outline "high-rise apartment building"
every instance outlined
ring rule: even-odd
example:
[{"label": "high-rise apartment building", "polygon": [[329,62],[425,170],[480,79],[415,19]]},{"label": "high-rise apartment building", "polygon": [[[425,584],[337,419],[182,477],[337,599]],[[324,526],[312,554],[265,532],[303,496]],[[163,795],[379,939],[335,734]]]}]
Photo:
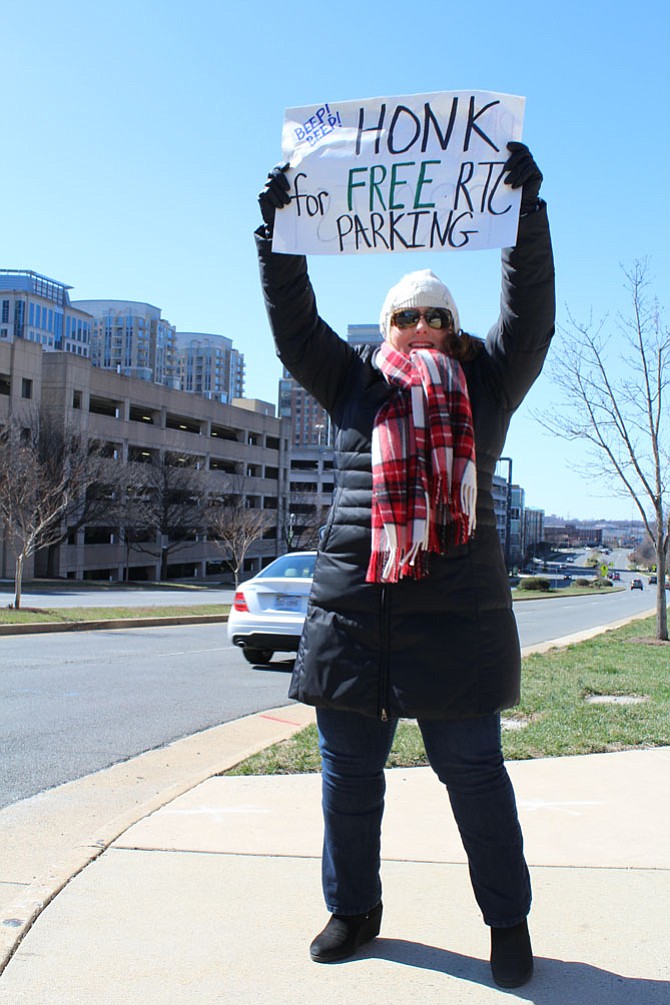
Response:
[{"label": "high-rise apartment building", "polygon": [[231,339],[221,335],[189,332],[177,332],[177,361],[181,389],[225,404],[244,396],[244,355],[234,348]]},{"label": "high-rise apartment building", "polygon": [[544,539],[544,520],[545,514],[544,510],[528,507],[524,510],[524,533],[523,540],[524,560],[530,556],[534,556],[538,546]]},{"label": "high-rise apartment building", "polygon": [[348,343],[354,346],[369,345],[379,345],[384,340],[378,324],[362,324],[360,325],[349,325],[347,331],[347,339]]},{"label": "high-rise apartment building", "polygon": [[74,305],[92,316],[91,357],[94,366],[176,389],[179,385],[178,366],[176,356],[176,328],[161,317],[161,308],[142,302],[119,300],[79,300]]},{"label": "high-rise apartment building", "polygon": [[332,445],[332,429],[329,415],[326,411],[285,369],[279,384],[279,397],[278,410],[280,418],[289,418],[291,422],[291,443],[293,448]]},{"label": "high-rise apartment building", "polygon": [[46,351],[66,351],[88,358],[91,333],[91,317],[81,305],[71,302],[68,291],[73,287],[30,270],[0,269],[0,343],[23,339],[40,344]]},{"label": "high-rise apartment building", "polygon": [[519,565],[523,562],[524,552],[524,528],[525,490],[517,484],[512,484],[510,488],[508,530],[508,563],[513,566]]},{"label": "high-rise apartment building", "polygon": [[494,514],[496,522],[496,527],[505,555],[507,554],[507,533],[509,502],[509,488],[507,478],[498,470],[493,474],[491,487],[493,502]]}]

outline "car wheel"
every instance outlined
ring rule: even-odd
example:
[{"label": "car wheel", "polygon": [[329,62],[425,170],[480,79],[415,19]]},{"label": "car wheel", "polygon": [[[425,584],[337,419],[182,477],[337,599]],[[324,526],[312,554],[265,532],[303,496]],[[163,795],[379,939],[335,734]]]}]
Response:
[{"label": "car wheel", "polygon": [[242,650],[243,655],[248,662],[252,664],[256,664],[265,665],[270,663],[273,655],[273,651],[268,649],[262,649],[243,647]]}]

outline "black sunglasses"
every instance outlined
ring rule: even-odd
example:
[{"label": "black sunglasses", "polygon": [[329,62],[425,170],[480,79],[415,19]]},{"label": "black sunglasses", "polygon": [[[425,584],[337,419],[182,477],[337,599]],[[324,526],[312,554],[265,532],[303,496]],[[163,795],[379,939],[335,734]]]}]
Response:
[{"label": "black sunglasses", "polygon": [[403,329],[416,326],[419,322],[422,317],[429,327],[440,330],[453,327],[453,316],[449,310],[440,308],[429,308],[423,311],[413,308],[396,311],[391,318],[391,324],[399,329]]}]

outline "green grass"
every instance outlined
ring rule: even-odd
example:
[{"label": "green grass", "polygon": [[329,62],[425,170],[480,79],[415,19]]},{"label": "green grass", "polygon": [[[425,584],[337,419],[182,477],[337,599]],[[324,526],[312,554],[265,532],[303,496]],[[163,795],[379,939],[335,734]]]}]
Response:
[{"label": "green grass", "polygon": [[75,623],[86,621],[102,621],[133,618],[137,619],[161,617],[176,617],[184,615],[221,615],[229,613],[230,605],[214,604],[188,605],[125,607],[83,607],[61,608],[43,608],[37,609],[28,607],[17,610],[8,607],[0,608],[0,624],[22,624],[46,622]]},{"label": "green grass", "polygon": [[620,585],[610,587],[578,586],[573,586],[557,588],[551,588],[547,591],[527,590],[516,588],[512,588],[512,596],[514,601],[521,601],[545,599],[547,598],[554,599],[558,597],[569,597],[620,592],[625,590],[625,586]]},{"label": "green grass", "polygon": [[[530,656],[523,661],[522,704],[504,713],[503,720],[524,725],[519,729],[503,729],[503,748],[506,758],[514,760],[571,755],[670,745],[670,643],[652,644],[656,619],[639,620],[576,645]],[[267,774],[313,772],[320,769],[315,726],[308,726],[290,739],[267,749],[231,769],[227,774]],[[391,767],[408,767],[427,764],[420,733],[415,723],[402,721],[399,726],[389,761]],[[642,696],[646,701],[636,705],[587,704],[585,698],[596,695]]]},{"label": "green grass", "polygon": [[[316,725],[309,725],[289,739],[267,748],[223,773],[229,775],[262,775],[307,773],[320,771],[320,761]],[[408,721],[400,721],[388,763],[392,767],[422,766],[427,763],[420,734],[415,724]]]},{"label": "green grass", "polygon": [[[512,759],[592,753],[670,744],[670,644],[652,644],[656,619],[649,618],[600,635],[590,640],[562,649],[554,649],[544,654],[533,654],[524,661],[521,704],[507,714],[510,719],[527,723],[522,729],[504,733],[504,748],[506,756]],[[637,696],[647,699],[637,705],[587,704],[585,698],[598,695]]]}]

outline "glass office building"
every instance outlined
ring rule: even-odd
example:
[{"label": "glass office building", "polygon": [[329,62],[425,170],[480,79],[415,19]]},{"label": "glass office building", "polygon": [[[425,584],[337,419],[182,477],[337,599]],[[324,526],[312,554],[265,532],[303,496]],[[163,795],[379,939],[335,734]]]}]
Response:
[{"label": "glass office building", "polygon": [[89,357],[92,326],[92,320],[88,312],[70,301],[68,285],[30,270],[0,269],[0,342],[11,342],[17,339],[24,339],[41,345],[46,351],[67,351],[83,357]]}]

